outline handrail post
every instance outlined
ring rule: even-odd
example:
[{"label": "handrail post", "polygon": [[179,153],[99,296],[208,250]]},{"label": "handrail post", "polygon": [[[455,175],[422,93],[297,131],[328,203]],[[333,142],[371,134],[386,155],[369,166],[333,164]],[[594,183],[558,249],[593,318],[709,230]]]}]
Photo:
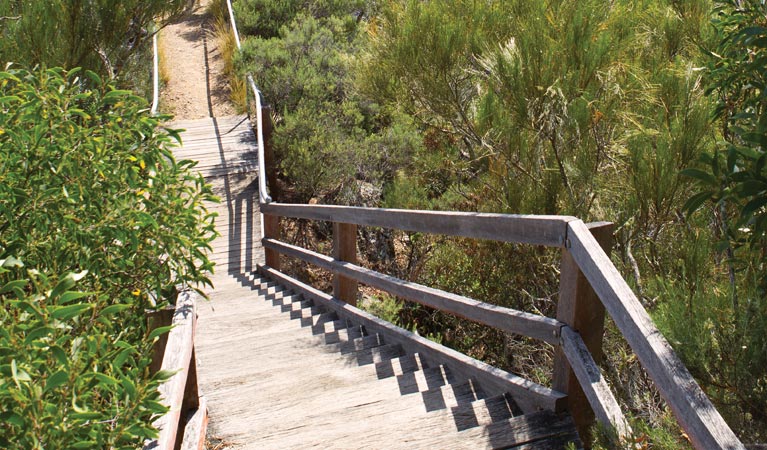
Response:
[{"label": "handrail post", "polygon": [[[357,251],[356,247],[357,229],[357,225],[344,223],[333,223],[333,258],[340,261],[349,262],[353,264],[357,264]],[[338,274],[334,274],[333,285],[333,290],[334,296],[353,306],[357,305],[358,281]]]},{"label": "handrail post", "polygon": [[[280,222],[280,217],[278,216],[267,214],[263,214],[262,218],[263,222],[264,237],[279,240],[281,237]],[[265,248],[265,261],[266,265],[273,268],[278,271],[281,270],[280,254],[275,250],[269,248]]]},{"label": "handrail post", "polygon": [[[556,319],[568,325],[580,334],[595,362],[599,363],[602,359],[602,342],[604,330],[605,308],[566,247],[563,249],[560,274],[560,291]],[[588,446],[591,440],[590,429],[594,422],[595,416],[584,393],[561,348],[557,348],[555,352],[553,374],[553,388],[568,395],[567,405],[584,443]],[[608,222],[599,222],[587,225],[592,234],[604,251],[609,255],[612,245],[613,224]]]},{"label": "handrail post", "polygon": [[277,184],[276,168],[276,164],[271,136],[273,129],[273,125],[271,111],[271,106],[267,105],[262,105],[261,109],[262,113],[262,124],[264,148],[264,163],[266,174],[268,191],[271,193],[273,198],[279,199],[279,192]]}]

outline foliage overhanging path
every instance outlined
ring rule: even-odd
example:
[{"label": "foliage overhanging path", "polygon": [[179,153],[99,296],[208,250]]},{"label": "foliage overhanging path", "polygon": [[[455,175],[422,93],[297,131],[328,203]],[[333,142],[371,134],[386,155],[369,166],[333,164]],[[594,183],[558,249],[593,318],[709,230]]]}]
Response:
[{"label": "foliage overhanging path", "polygon": [[207,11],[210,0],[197,0],[187,13],[161,31],[160,36],[161,65],[165,84],[161,90],[160,111],[174,114],[176,120],[181,120],[211,117],[229,116],[236,113],[229,99],[230,93],[226,79],[222,75],[224,62],[221,57],[217,42],[212,33],[213,19]]}]

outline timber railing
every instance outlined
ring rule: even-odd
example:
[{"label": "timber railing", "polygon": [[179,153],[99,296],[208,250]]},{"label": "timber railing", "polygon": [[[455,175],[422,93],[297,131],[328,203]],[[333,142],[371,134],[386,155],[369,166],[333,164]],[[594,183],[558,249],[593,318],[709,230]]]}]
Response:
[{"label": "timber railing", "polygon": [[[586,224],[575,217],[495,214],[383,209],[340,206],[264,203],[260,205],[264,218],[265,237],[261,240],[265,249],[266,265],[276,270],[280,269],[280,255],[297,258],[334,273],[333,295],[351,304],[356,304],[358,282],[402,298],[511,333],[537,339],[556,346],[553,374],[553,389],[567,394],[567,407],[581,431],[588,429],[594,419],[616,430],[619,435],[627,436],[630,429],[597,364],[602,352],[602,338],[606,311],[631,347],[696,448],[703,449],[740,449],[744,448],[660,332],[609,258],[612,223]],[[403,280],[356,265],[357,226],[369,226],[408,231],[560,248],[562,252],[559,300],[555,319],[494,305]],[[333,222],[333,253],[331,257],[280,241],[280,217]]]},{"label": "timber railing", "polygon": [[[246,79],[256,101],[256,129],[259,157],[259,200],[262,217],[261,233],[267,266],[272,270],[280,271],[280,255],[295,257],[334,273],[333,294],[337,298],[355,306],[359,282],[396,296],[508,332],[537,339],[554,345],[556,349],[553,372],[553,389],[566,394],[567,407],[580,431],[586,431],[596,420],[613,429],[621,436],[629,436],[631,429],[601,373],[597,362],[601,360],[605,310],[610,316],[669,406],[693,445],[699,449],[745,449],[655,325],[633,292],[612,263],[609,256],[613,226],[609,223],[586,224],[575,217],[495,214],[384,209],[325,205],[284,204],[272,202],[267,189],[267,170],[269,121],[265,121],[261,95],[249,72]],[[356,241],[358,225],[409,231],[561,248],[561,256],[559,300],[555,319],[494,305],[396,278],[357,265]],[[327,256],[280,241],[280,217],[333,222],[333,256]],[[226,1],[238,50],[241,45],[231,1]]]},{"label": "timber railing", "polygon": [[145,442],[143,450],[204,449],[206,430],[208,418],[205,398],[201,396],[198,388],[194,341],[197,320],[196,307],[198,295],[192,291],[181,291],[174,308],[150,312],[148,316],[148,329],[172,326],[169,332],[162,334],[155,343],[151,369],[152,373],[163,370],[174,374],[159,386],[162,403],[169,408],[168,412],[155,420],[153,425],[159,432],[158,438]]}]

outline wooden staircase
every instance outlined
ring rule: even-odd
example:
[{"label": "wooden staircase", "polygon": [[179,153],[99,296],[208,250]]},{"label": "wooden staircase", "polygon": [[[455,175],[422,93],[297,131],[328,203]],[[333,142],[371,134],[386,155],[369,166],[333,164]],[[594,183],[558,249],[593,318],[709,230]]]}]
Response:
[{"label": "wooden staircase", "polygon": [[[581,444],[571,416],[550,411],[524,412],[511,393],[486,390],[476,377],[464,376],[436,358],[407,351],[386,333],[378,333],[361,324],[373,316],[347,306],[353,313],[342,316],[319,302],[255,272],[217,286],[218,297],[211,305],[200,305],[200,323],[196,340],[200,369],[200,386],[208,401],[211,420],[209,436],[222,439],[227,448],[247,449],[254,448],[520,448],[564,448],[570,441],[579,449]],[[228,295],[222,302],[221,289],[241,296]],[[360,320],[354,320],[354,313],[360,314]]]}]

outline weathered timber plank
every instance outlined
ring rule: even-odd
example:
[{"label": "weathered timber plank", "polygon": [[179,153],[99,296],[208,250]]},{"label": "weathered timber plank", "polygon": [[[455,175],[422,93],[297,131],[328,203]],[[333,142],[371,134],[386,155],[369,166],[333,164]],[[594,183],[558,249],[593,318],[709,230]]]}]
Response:
[{"label": "weathered timber plank", "polygon": [[608,428],[613,427],[621,438],[631,436],[631,429],[622,412],[606,381],[602,376],[599,368],[593,359],[591,353],[578,333],[568,326],[563,326],[561,333],[562,344],[561,348],[581,387],[598,421]]},{"label": "weathered timber plank", "polygon": [[200,397],[198,407],[189,417],[184,428],[183,438],[180,446],[180,450],[204,450],[205,446],[207,423],[208,425],[207,403],[205,397]]},{"label": "weathered timber plank", "polygon": [[606,309],[669,405],[680,424],[690,438],[695,447],[701,449],[741,449],[745,448],[726,423],[655,325],[630,288],[582,221],[568,223],[569,251],[603,303]]},{"label": "weathered timber plank", "polygon": [[[333,258],[353,264],[357,264],[357,226],[352,224],[340,223],[333,223]],[[357,306],[358,282],[354,279],[335,273],[333,280],[333,292],[336,297],[354,306]]]},{"label": "weathered timber plank", "polygon": [[[278,240],[281,236],[280,221],[280,217],[275,215],[264,214],[262,219],[264,228],[264,238],[269,238]],[[269,249],[265,249],[265,260],[266,264],[278,271],[280,270],[281,266],[279,252]]]},{"label": "weathered timber plank", "polygon": [[338,222],[436,234],[509,242],[533,244],[562,248],[567,231],[567,223],[577,219],[566,216],[550,216],[516,215],[481,213],[428,211],[370,208],[323,205],[300,205],[275,203],[261,205],[261,211],[266,214],[288,217]]},{"label": "weathered timber plank", "polygon": [[494,422],[500,422],[511,418],[515,415],[513,411],[514,407],[510,404],[508,396],[504,394],[496,396],[490,398],[480,399],[470,403],[456,406],[451,408],[451,412],[454,418],[458,431],[462,431],[466,429],[483,425],[488,425]]},{"label": "weathered timber plank", "polygon": [[238,115],[234,116],[229,116],[213,118],[212,117],[197,119],[182,120],[170,122],[162,126],[165,128],[177,130],[188,130],[197,128],[212,127],[218,126],[220,128],[224,129],[233,127],[243,123],[248,123],[247,116],[245,115]]},{"label": "weathered timber plank", "polygon": [[563,435],[575,435],[575,426],[570,416],[553,413],[549,411],[541,412],[514,417],[504,422],[498,422],[476,429],[467,430],[467,434],[472,432],[481,431],[488,433],[493,448],[504,448],[526,444],[532,444],[534,449],[538,443],[543,444],[546,440]]},{"label": "weathered timber plank", "polygon": [[[567,250],[563,248],[561,257],[560,274],[560,288],[556,319],[566,324],[579,333],[597,364],[601,360],[602,350],[602,340],[604,332],[605,308],[574,260]],[[568,394],[568,410],[572,416],[580,435],[588,446],[592,441],[591,431],[595,420],[595,415],[588,399],[582,389],[561,348],[555,348],[554,358],[552,388]],[[605,252],[609,255],[612,243],[613,224],[604,222],[586,225],[590,231]]]},{"label": "weathered timber plank", "polygon": [[279,241],[267,238],[262,241],[264,248],[301,259],[315,265],[349,277],[368,285],[385,291],[391,294],[477,322],[491,326],[504,331],[538,339],[555,345],[559,344],[558,334],[561,323],[553,319],[491,304],[403,280],[346,262],[338,261],[330,257]]},{"label": "weathered timber plank", "polygon": [[446,364],[454,375],[465,379],[473,377],[479,381],[487,393],[493,395],[509,391],[523,412],[534,412],[541,409],[558,410],[564,407],[565,395],[474,359],[396,326],[349,305],[335,298],[267,266],[259,265],[257,270],[263,275],[277,281],[310,299],[334,311],[339,315],[365,327],[369,333],[383,333],[387,342],[400,344],[407,352],[419,354],[431,366]]},{"label": "weathered timber plank", "polygon": [[195,304],[198,294],[191,291],[184,291],[179,294],[172,322],[174,328],[169,332],[162,364],[161,370],[178,371],[173,376],[159,387],[161,402],[169,407],[169,411],[152,423],[159,431],[159,438],[145,442],[144,449],[173,450],[175,446],[180,417],[186,389],[187,379],[190,372],[190,365],[195,363],[192,360],[196,314],[195,309]]}]

